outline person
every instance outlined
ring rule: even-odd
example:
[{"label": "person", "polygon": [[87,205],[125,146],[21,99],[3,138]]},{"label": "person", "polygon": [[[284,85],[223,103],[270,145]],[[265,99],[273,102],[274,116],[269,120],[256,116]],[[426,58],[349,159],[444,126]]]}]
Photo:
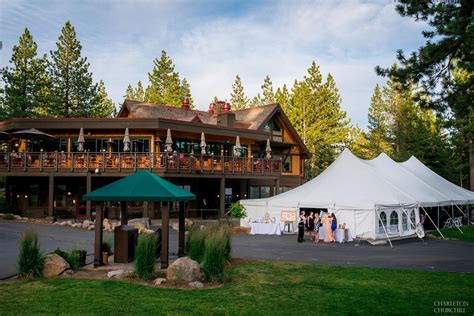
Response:
[{"label": "person", "polygon": [[319,241],[319,236],[320,220],[319,215],[316,211],[314,218],[314,233],[315,243],[318,243]]},{"label": "person", "polygon": [[326,215],[323,222],[324,236],[324,242],[332,242],[332,236],[331,232],[332,220],[331,216],[328,214],[326,214]]},{"label": "person", "polygon": [[335,242],[335,232],[337,228],[337,221],[336,217],[334,213],[331,213],[332,222],[331,223],[331,228],[332,242],[336,243]]},{"label": "person", "polygon": [[306,213],[303,211],[301,211],[300,215],[298,218],[298,242],[303,242],[304,240],[304,231],[306,219],[304,215]]},{"label": "person", "polygon": [[314,240],[313,239],[314,223],[314,212],[312,211],[310,211],[310,213],[307,219],[307,227],[309,234],[310,241]]}]

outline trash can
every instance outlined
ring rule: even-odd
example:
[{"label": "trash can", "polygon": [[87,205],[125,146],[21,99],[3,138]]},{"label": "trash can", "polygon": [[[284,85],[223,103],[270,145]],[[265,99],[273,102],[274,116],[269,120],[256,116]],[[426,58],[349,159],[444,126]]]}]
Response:
[{"label": "trash can", "polygon": [[114,263],[127,263],[133,261],[135,253],[135,248],[137,243],[138,233],[138,229],[126,225],[116,226],[114,232]]}]

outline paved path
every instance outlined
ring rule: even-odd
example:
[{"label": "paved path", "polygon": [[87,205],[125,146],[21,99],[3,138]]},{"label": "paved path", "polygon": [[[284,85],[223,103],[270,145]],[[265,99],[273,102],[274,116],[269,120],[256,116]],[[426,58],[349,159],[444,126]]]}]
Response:
[{"label": "paved path", "polygon": [[[394,242],[393,250],[388,246],[373,246],[365,242],[341,244],[317,244],[307,241],[301,244],[296,242],[296,236],[291,235],[275,236],[237,234],[233,236],[233,257],[240,258],[262,260],[273,260],[327,264],[346,266],[357,266],[412,269],[421,269],[435,271],[474,272],[474,243],[469,243],[457,241],[447,241],[435,239],[427,239],[424,243],[417,239]],[[94,232],[80,229],[46,225],[31,224],[9,221],[0,221],[0,279],[15,274],[15,265],[18,254],[18,244],[21,233],[29,227],[38,232],[42,248],[46,252],[52,251],[58,247],[69,250],[76,248],[86,249],[88,253],[92,253]],[[170,252],[177,252],[177,233],[172,229],[170,239]]]}]

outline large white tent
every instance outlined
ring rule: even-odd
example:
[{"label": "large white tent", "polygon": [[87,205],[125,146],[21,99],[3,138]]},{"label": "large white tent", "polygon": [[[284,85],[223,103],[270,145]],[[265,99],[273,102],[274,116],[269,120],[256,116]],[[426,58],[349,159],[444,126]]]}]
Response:
[{"label": "large white tent", "polygon": [[247,211],[247,217],[241,220],[241,226],[248,226],[253,221],[263,217],[267,213],[278,222],[281,218],[281,213],[285,211],[298,211],[302,208],[315,208],[326,209],[337,216],[339,225],[345,223],[355,237],[367,239],[381,239],[389,237],[414,235],[416,226],[419,221],[420,207],[431,207],[435,206],[469,204],[474,203],[474,193],[457,186],[439,176],[424,165],[414,157],[403,163],[397,163],[384,154],[372,160],[359,159],[346,149],[326,170],[317,177],[294,189],[270,198],[241,200]]}]

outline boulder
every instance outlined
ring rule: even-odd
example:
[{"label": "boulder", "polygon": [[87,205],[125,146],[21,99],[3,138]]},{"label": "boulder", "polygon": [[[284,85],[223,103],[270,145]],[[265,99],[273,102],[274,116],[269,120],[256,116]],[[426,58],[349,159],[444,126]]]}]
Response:
[{"label": "boulder", "polygon": [[112,230],[112,227],[110,223],[109,219],[105,218],[103,221],[103,225],[104,229],[108,231]]},{"label": "boulder", "polygon": [[91,224],[92,226],[93,222],[89,220],[84,220],[82,224],[82,228],[87,229]]},{"label": "boulder", "polygon": [[67,226],[68,225],[67,222],[60,222],[59,225],[62,226]]},{"label": "boulder", "polygon": [[154,280],[151,282],[155,285],[161,285],[161,284],[166,282],[166,279],[164,278],[158,278]]},{"label": "boulder", "polygon": [[23,218],[19,215],[13,215],[14,219],[16,220],[20,220]]},{"label": "boulder", "polygon": [[191,282],[201,280],[203,279],[203,274],[200,266],[198,262],[193,260],[188,257],[183,257],[176,260],[168,267],[167,272],[167,279],[172,280]]},{"label": "boulder", "polygon": [[66,270],[70,268],[70,265],[60,256],[56,254],[48,254],[47,256],[46,254],[43,270],[43,276],[46,277],[51,277],[56,276],[61,274]]},{"label": "boulder", "polygon": [[191,288],[203,288],[204,286],[204,284],[198,281],[193,281],[195,282],[190,282],[189,285]]},{"label": "boulder", "polygon": [[138,229],[141,228],[134,225],[135,224],[140,224],[137,226],[142,226],[148,229],[149,227],[150,229],[150,219],[147,217],[143,217],[145,218],[136,218],[129,220],[128,221],[128,225],[134,227]]},{"label": "boulder", "polygon": [[68,269],[64,271],[63,274],[68,275],[73,275],[75,273],[74,270],[70,269]]},{"label": "boulder", "polygon": [[190,226],[194,225],[193,224],[193,221],[191,219],[187,218],[185,218],[185,225]]},{"label": "boulder", "polygon": [[87,229],[90,230],[90,231],[95,229],[95,226],[94,225],[90,225],[90,227],[89,225]]},{"label": "boulder", "polygon": [[172,223],[171,226],[173,230],[179,231],[179,223]]},{"label": "boulder", "polygon": [[133,272],[132,270],[122,269],[117,270],[109,271],[107,274],[108,278],[122,278],[130,276]]}]

